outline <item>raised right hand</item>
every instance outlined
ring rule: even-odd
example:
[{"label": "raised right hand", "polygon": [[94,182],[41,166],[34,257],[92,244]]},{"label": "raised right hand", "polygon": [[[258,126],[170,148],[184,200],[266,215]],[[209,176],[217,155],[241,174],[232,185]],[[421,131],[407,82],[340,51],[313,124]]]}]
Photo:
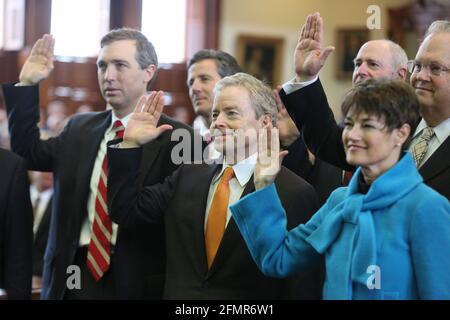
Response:
[{"label": "raised right hand", "polygon": [[155,139],[166,130],[171,130],[173,126],[165,124],[158,127],[157,125],[161,115],[164,104],[163,91],[159,91],[157,92],[152,92],[148,95],[143,95],[137,104],[133,113],[129,120],[124,133],[124,137],[121,146],[125,148],[141,146]]},{"label": "raised right hand", "polygon": [[22,68],[19,79],[19,85],[34,85],[38,83],[42,80],[47,78],[53,69],[54,68],[53,59],[53,54],[55,41],[52,35],[46,34],[35,43],[31,51],[30,55],[25,62]]},{"label": "raised right hand", "polygon": [[323,21],[319,13],[315,13],[308,16],[305,23],[302,27],[294,55],[294,59],[295,71],[297,76],[296,80],[302,82],[312,80],[320,71],[329,55],[334,51],[334,47],[330,46],[323,49],[322,47],[323,43]]},{"label": "raised right hand", "polygon": [[258,147],[257,162],[255,166],[254,177],[254,181],[255,189],[258,190],[266,187],[274,182],[281,168],[281,164],[284,158],[288,153],[288,151],[280,151],[280,146],[278,129],[272,127],[270,123],[269,125],[258,133]]}]

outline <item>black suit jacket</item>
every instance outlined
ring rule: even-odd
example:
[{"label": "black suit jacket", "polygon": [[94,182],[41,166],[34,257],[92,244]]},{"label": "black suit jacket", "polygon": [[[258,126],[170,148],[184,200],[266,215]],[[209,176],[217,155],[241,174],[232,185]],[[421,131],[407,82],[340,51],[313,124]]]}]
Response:
[{"label": "black suit jacket", "polygon": [[0,288],[5,288],[9,299],[31,299],[31,278],[32,276],[31,255],[33,236],[33,216],[29,193],[29,184],[25,161],[16,155],[10,152],[0,148],[0,261]]},{"label": "black suit jacket", "polygon": [[[208,271],[204,240],[204,223],[208,194],[211,182],[220,165],[183,165],[162,184],[145,187],[136,182],[137,172],[141,149],[115,149],[109,148],[108,152],[109,174],[108,202],[111,218],[120,225],[129,227],[144,222],[160,224],[163,219],[166,227],[167,267],[164,297],[168,299],[279,299],[284,298],[309,299],[320,298],[321,284],[318,277],[318,270],[287,279],[276,279],[265,277],[257,268],[233,219],[229,221],[215,259]],[[289,170],[283,168],[277,178],[276,183],[281,200],[287,211],[288,227],[292,228],[307,221],[317,208],[316,196],[312,187]],[[254,191],[252,179],[245,188],[244,195]]]},{"label": "black suit jacket", "polygon": [[34,237],[33,246],[32,259],[33,271],[33,275],[42,277],[43,271],[43,264],[45,251],[47,244],[48,239],[51,216],[52,204],[52,197],[48,202]]},{"label": "black suit jacket", "polygon": [[[98,149],[106,130],[111,123],[111,111],[75,115],[70,120],[61,134],[57,137],[44,141],[39,139],[39,130],[36,125],[39,118],[39,107],[38,86],[20,87],[6,85],[3,89],[8,112],[11,135],[11,145],[13,150],[27,159],[31,170],[46,171],[53,171],[55,182],[49,236],[44,261],[43,286],[41,299],[62,299],[66,289],[67,267],[72,264],[78,247],[81,227],[83,222],[87,217],[87,205],[90,179]],[[162,294],[165,264],[164,227],[160,223],[146,226],[140,225],[133,228],[119,228],[114,254],[114,278],[117,298],[128,299],[160,298]],[[179,141],[171,141],[171,132],[165,132],[156,140],[144,146],[138,180],[147,184],[160,183],[178,167],[171,160],[171,150]],[[187,130],[189,137],[193,137],[192,129],[163,115],[159,122],[172,125],[174,129],[183,128]]]},{"label": "black suit jacket", "polygon": [[[313,154],[319,158],[345,170],[352,170],[356,169],[347,163],[342,138],[342,128],[337,125],[332,112],[330,108],[323,88],[319,79],[316,82],[292,93],[288,95],[282,89],[280,93],[281,98],[285,105],[288,112],[301,132],[306,144]],[[444,142],[421,167],[419,171],[423,178],[425,183],[450,200],[450,136]]]}]

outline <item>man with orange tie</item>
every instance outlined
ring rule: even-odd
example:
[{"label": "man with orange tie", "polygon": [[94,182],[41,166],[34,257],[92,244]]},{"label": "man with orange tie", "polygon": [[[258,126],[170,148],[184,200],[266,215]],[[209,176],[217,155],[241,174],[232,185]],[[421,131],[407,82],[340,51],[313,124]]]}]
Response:
[{"label": "man with orange tie", "polygon": [[[212,115],[211,132],[213,146],[223,157],[215,164],[184,164],[160,185],[141,185],[135,178],[138,172],[138,161],[142,152],[141,146],[156,138],[163,131],[171,128],[156,125],[162,106],[156,96],[140,102],[130,119],[121,143],[108,149],[109,176],[108,201],[111,218],[122,227],[130,227],[144,222],[157,223],[164,222],[166,234],[166,247],[167,257],[164,299],[320,299],[320,283],[317,270],[287,279],[276,279],[265,277],[257,268],[227,207],[255,189],[252,178],[256,161],[257,131],[275,126],[277,115],[277,105],[270,89],[257,79],[247,74],[239,73],[222,79],[216,84]],[[288,227],[292,227],[309,218],[317,207],[316,195],[312,187],[289,170],[283,168],[275,183],[288,216]]]}]

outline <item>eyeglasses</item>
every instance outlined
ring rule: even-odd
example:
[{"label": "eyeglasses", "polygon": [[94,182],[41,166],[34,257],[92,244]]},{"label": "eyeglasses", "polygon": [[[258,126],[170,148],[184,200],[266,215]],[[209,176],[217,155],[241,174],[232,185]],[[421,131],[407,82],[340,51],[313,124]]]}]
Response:
[{"label": "eyeglasses", "polygon": [[407,68],[410,73],[419,73],[423,68],[428,69],[429,72],[434,76],[440,76],[444,73],[450,71],[450,69],[445,67],[438,63],[434,62],[432,62],[428,64],[423,64],[418,61],[414,60],[410,60],[407,64]]}]

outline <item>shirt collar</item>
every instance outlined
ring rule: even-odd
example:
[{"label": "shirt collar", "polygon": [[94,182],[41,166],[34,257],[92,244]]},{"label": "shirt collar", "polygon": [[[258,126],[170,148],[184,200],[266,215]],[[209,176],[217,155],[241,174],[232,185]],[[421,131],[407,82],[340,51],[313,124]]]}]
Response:
[{"label": "shirt collar", "polygon": [[126,128],[128,122],[132,114],[133,113],[131,113],[124,117],[120,119],[112,112],[112,119],[111,124],[109,128],[109,130],[111,130],[113,125],[115,122],[115,121],[119,120],[123,123],[121,124]]},{"label": "shirt collar", "polygon": [[[257,153],[256,153],[236,164],[232,166],[236,178],[241,186],[244,187],[248,182],[252,176],[254,172],[255,167],[257,160]],[[221,170],[217,176],[213,179],[213,183],[215,183],[221,178],[223,173],[225,169],[228,165],[224,159]]]},{"label": "shirt collar", "polygon": [[[438,125],[435,127],[433,127],[433,130],[437,139],[438,139],[439,143],[443,143],[448,137],[450,134],[450,118],[448,118],[448,119],[442,122]],[[414,138],[418,137],[424,128],[428,126],[425,120],[422,118],[414,133]]]},{"label": "shirt collar", "polygon": [[34,200],[39,196],[41,200],[43,200],[50,197],[53,191],[53,188],[50,188],[45,190],[41,192],[40,193],[34,185],[32,185],[30,189],[30,197],[33,201]]}]

